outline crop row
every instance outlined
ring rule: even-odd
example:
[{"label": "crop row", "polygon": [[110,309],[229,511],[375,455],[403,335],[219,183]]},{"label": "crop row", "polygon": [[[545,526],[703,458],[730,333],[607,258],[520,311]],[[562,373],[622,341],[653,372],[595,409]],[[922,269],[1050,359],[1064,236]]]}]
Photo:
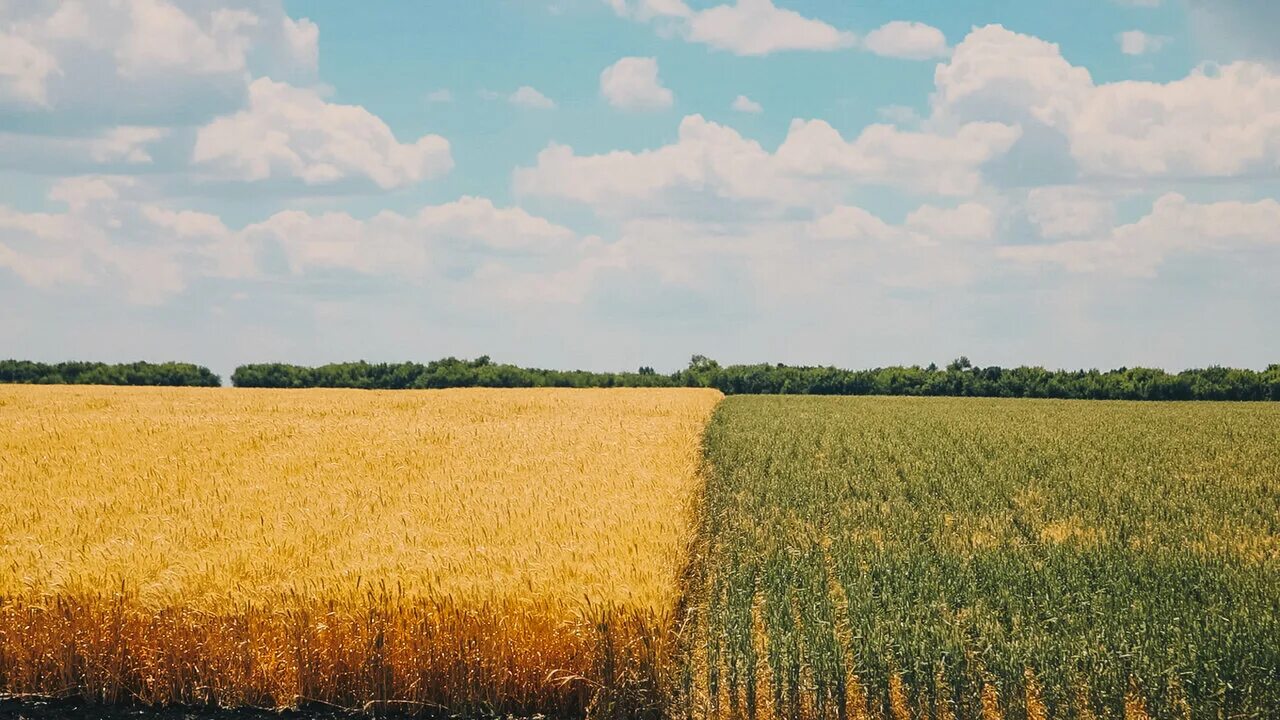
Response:
[{"label": "crop row", "polygon": [[724,400],[705,435],[709,474],[700,530],[688,683],[693,711],[713,717],[797,717],[1080,718],[1117,717],[1139,705],[1151,717],[1269,717],[1280,705],[1280,437],[1280,413],[1229,406],[978,400],[782,398],[743,397]]}]

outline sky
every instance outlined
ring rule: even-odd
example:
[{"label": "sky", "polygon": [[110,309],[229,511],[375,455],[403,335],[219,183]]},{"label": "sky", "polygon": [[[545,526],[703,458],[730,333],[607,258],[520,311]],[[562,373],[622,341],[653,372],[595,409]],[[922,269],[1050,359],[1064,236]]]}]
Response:
[{"label": "sky", "polygon": [[0,0],[0,356],[39,360],[190,360],[225,375],[243,362],[422,361],[456,355],[553,368],[678,370],[696,352],[722,361],[836,365],[942,364],[964,353],[977,365],[1042,365],[1053,368],[1263,366],[1280,361],[1280,14],[1268,0],[932,0],[496,0],[358,3],[342,1]]}]

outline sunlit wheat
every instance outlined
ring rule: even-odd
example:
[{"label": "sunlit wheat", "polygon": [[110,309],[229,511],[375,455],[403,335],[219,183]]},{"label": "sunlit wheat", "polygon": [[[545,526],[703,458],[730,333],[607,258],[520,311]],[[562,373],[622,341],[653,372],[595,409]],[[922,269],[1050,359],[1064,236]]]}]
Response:
[{"label": "sunlit wheat", "polygon": [[281,706],[316,700],[355,708],[369,702],[455,711],[643,714],[663,700],[681,572],[691,534],[700,433],[720,393],[702,390],[467,390],[402,392],[0,387],[0,688],[9,692],[77,695],[94,700]]}]

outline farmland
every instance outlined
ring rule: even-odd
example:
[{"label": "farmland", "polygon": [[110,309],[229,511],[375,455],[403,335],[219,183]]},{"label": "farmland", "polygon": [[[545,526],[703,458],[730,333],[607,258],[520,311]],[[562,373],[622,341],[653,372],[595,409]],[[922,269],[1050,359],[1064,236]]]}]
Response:
[{"label": "farmland", "polygon": [[245,390],[30,386],[0,388],[0,689],[110,704],[335,708],[437,715],[882,720],[1265,718],[1280,704],[1280,405],[1248,403],[1174,403],[955,398],[723,396],[710,389]]},{"label": "farmland", "polygon": [[690,709],[699,717],[965,718],[1272,717],[1280,704],[1280,416],[1273,406],[1105,403],[1011,400],[867,399],[741,397],[724,400],[707,431],[708,479],[691,601],[696,628],[689,643]]},{"label": "farmland", "polygon": [[707,390],[516,391],[464,390],[415,393],[244,391],[46,387],[0,389],[0,688],[13,693],[75,693],[89,701],[277,706],[319,701],[357,708],[372,700],[414,710],[580,714],[618,701],[640,709],[660,700],[659,667],[670,661],[667,635],[678,600],[678,579],[690,534],[699,435],[720,394]]}]

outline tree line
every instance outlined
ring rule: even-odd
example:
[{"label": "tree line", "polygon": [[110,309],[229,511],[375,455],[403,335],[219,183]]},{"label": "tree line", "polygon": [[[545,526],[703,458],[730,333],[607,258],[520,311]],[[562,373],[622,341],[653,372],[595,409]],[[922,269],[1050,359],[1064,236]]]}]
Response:
[{"label": "tree line", "polygon": [[1280,363],[1261,371],[1216,367],[1187,370],[1175,374],[1152,368],[1122,368],[1115,370],[1050,370],[1040,367],[979,367],[962,357],[946,366],[896,366],[862,370],[771,364],[725,366],[698,354],[684,370],[664,375],[644,366],[633,372],[558,371],[495,363],[487,356],[466,360],[452,357],[426,363],[341,363],[312,367],[284,364],[240,365],[230,378],[237,387],[301,388],[324,387],[379,389],[418,389],[464,387],[561,387],[584,388],[633,387],[711,387],[728,394],[900,395],[1088,399],[1280,401]]},{"label": "tree line", "polygon": [[[666,375],[644,366],[633,372],[565,371],[523,367],[493,362],[487,355],[473,359],[447,358],[426,363],[338,363],[312,367],[278,363],[241,365],[230,377],[236,387],[298,388],[427,389],[467,387],[516,388],[541,387],[592,388],[629,387],[711,387],[730,394],[887,395],[1093,399],[1280,401],[1280,363],[1261,371],[1214,367],[1172,373],[1150,368],[1122,368],[1115,370],[1050,370],[1040,367],[975,366],[964,356],[946,366],[895,366],[861,370],[777,364],[722,365],[706,357],[696,354],[686,368]],[[217,387],[222,379],[207,368],[188,363],[128,363],[64,362],[55,364],[0,359],[0,383],[129,385]]]},{"label": "tree line", "polygon": [[221,385],[221,378],[207,368],[188,363],[169,362],[159,363],[140,362],[116,364],[93,362],[75,362],[47,363],[17,360],[0,360],[0,383],[33,384],[60,384],[217,387]]},{"label": "tree line", "polygon": [[629,387],[678,387],[671,375],[658,374],[652,368],[642,367],[636,372],[594,372],[578,370],[568,371],[528,368],[492,362],[487,355],[473,360],[463,360],[451,357],[426,363],[370,363],[362,361],[310,367],[277,363],[243,365],[236,368],[230,379],[236,387],[295,388],[431,389],[470,387],[513,388],[544,387],[590,388]]}]

